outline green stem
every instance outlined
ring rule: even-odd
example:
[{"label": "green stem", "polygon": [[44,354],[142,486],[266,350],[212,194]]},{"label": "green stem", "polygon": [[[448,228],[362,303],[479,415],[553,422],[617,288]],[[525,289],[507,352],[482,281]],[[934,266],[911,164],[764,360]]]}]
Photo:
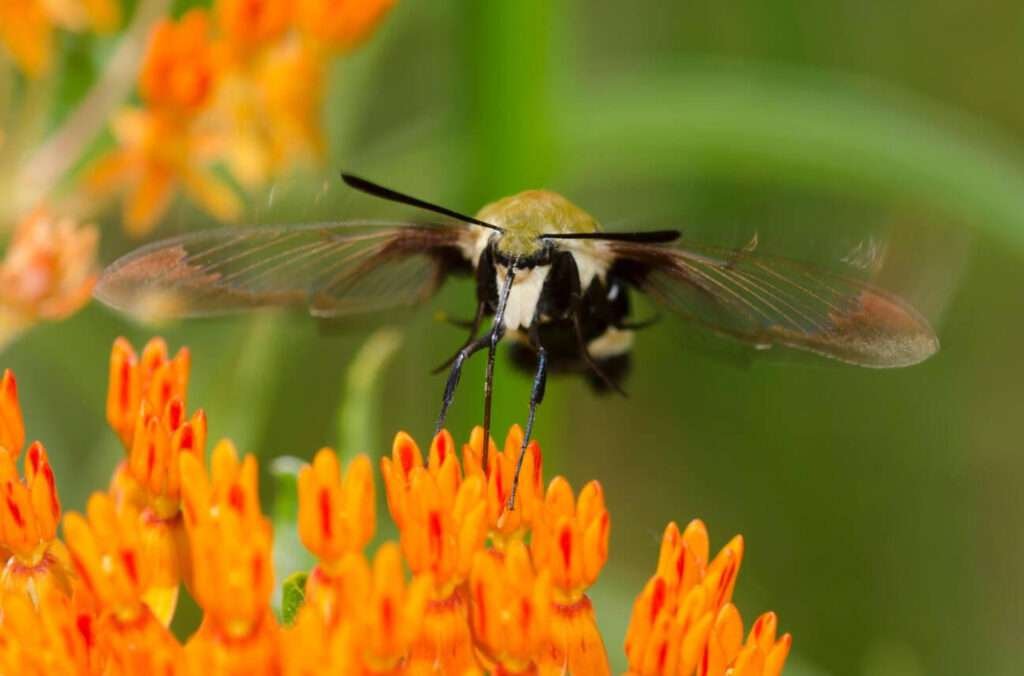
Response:
[{"label": "green stem", "polygon": [[[464,60],[471,67],[467,80],[466,125],[470,131],[466,166],[470,168],[465,203],[480,205],[502,196],[548,184],[555,177],[554,158],[559,157],[553,125],[552,68],[556,64],[556,3],[540,0],[518,0],[514,2],[472,2],[465,43],[468,51]],[[505,427],[515,421],[525,422],[529,397],[529,380],[514,373],[503,355],[499,355],[495,376],[493,433],[500,445]],[[539,413],[535,435],[555,449],[563,442],[557,431],[565,428],[555,424],[563,407],[559,388],[550,388]],[[463,406],[454,411],[453,429],[467,429],[480,421],[478,406]],[[481,363],[473,363],[463,381],[468,384],[482,381]],[[472,387],[464,387],[459,399],[472,402]]]},{"label": "green stem", "polygon": [[371,453],[375,446],[375,433],[379,428],[381,373],[402,344],[402,332],[392,328],[384,328],[376,331],[369,337],[354,357],[347,372],[341,405],[338,417],[338,452],[341,457],[350,458],[359,453]]}]

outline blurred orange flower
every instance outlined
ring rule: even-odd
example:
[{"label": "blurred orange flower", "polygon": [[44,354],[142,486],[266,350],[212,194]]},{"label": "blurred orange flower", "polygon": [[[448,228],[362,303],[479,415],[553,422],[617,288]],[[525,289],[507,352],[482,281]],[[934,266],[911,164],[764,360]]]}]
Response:
[{"label": "blurred orange flower", "polygon": [[118,147],[98,160],[87,173],[87,185],[96,192],[105,193],[126,187],[128,194],[124,209],[125,226],[129,233],[140,236],[148,232],[165,212],[179,187],[193,200],[221,220],[232,220],[241,213],[241,201],[231,186],[214,172],[212,166],[222,153],[219,142],[200,122],[200,115],[213,99],[223,68],[214,48],[209,14],[200,8],[187,12],[179,21],[163,20],[153,31],[139,77],[139,89],[146,108],[125,108],[114,116],[110,124]]},{"label": "blurred orange flower", "polygon": [[215,6],[216,17],[223,35],[231,48],[244,52],[248,50],[259,49],[282,37],[291,25],[294,3],[286,0],[217,0]]},{"label": "blurred orange flower", "polygon": [[308,37],[327,47],[334,49],[350,49],[365,39],[395,3],[395,0],[298,0],[298,21],[301,28]]},{"label": "blurred orange flower", "polygon": [[139,87],[142,98],[151,107],[160,108],[186,115],[198,112],[210,99],[216,86],[219,70],[211,37],[210,17],[205,10],[195,9],[188,12],[177,21],[165,20],[159,23],[152,32],[147,53],[139,77]]},{"label": "blurred orange flower", "polygon": [[162,20],[152,33],[138,81],[142,108],[126,108],[114,115],[110,122],[117,148],[98,160],[87,173],[86,186],[100,194],[125,191],[124,216],[126,231],[139,237],[149,232],[166,211],[178,191],[219,220],[232,222],[242,213],[242,200],[229,177],[245,188],[253,189],[296,167],[319,161],[325,149],[320,113],[329,55],[339,49],[351,47],[368,35],[393,3],[370,0],[295,3],[282,0],[218,0],[212,10],[192,9],[177,21]]},{"label": "blurred orange flower", "polygon": [[[149,232],[168,209],[176,192],[181,188],[186,195],[220,220],[230,221],[237,218],[242,208],[241,200],[229,183],[214,171],[213,166],[222,153],[219,140],[195,121],[193,116],[161,108],[142,109],[126,108],[114,115],[111,125],[118,147],[102,157],[90,168],[86,177],[86,185],[97,194],[106,194],[123,188],[127,193],[123,211],[124,225],[129,234],[141,236]],[[189,102],[189,86],[180,85],[180,96],[170,100]]]},{"label": "blurred orange flower", "polygon": [[114,0],[0,0],[0,43],[14,60],[22,71],[31,77],[39,77],[49,71],[53,58],[54,29],[59,28],[75,31],[90,29],[99,32],[106,32],[115,29],[120,20],[120,4]]},{"label": "blurred orange flower", "polygon": [[16,228],[0,267],[0,346],[39,321],[60,319],[69,316],[89,301],[96,278],[96,252],[98,233],[94,225],[80,226],[70,219],[56,219],[42,209],[38,209],[22,220]]}]

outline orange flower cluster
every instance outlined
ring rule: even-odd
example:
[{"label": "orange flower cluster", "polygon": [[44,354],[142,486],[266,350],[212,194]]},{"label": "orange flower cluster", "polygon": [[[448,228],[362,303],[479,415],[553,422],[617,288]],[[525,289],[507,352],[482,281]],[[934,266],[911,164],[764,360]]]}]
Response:
[{"label": "orange flower cluster", "polygon": [[146,234],[166,210],[178,189],[219,220],[234,220],[242,210],[238,193],[216,166],[223,163],[235,181],[249,189],[263,184],[296,165],[319,157],[324,149],[320,120],[323,84],[330,56],[352,48],[371,32],[395,0],[217,0],[211,10],[193,9],[176,21],[164,20],[153,31],[139,77],[140,108],[125,108],[113,118],[112,128],[118,147],[97,161],[89,171],[88,184],[101,194],[121,188],[128,191],[123,214],[127,230],[136,236]]},{"label": "orange flower cluster", "polygon": [[69,0],[58,2],[43,0],[0,0],[0,44],[24,73],[31,77],[38,77],[47,73],[52,64],[55,28],[79,32],[89,29],[99,32],[113,31],[120,21],[120,3],[113,0]]},{"label": "orange flower cluster", "polygon": [[[390,455],[380,460],[388,509],[399,531],[399,542],[381,544],[371,557],[365,551],[376,531],[375,492],[371,460],[357,455],[344,471],[334,451],[322,448],[298,474],[298,535],[319,561],[307,577],[302,604],[282,622],[270,606],[274,580],[272,523],[261,513],[256,458],[240,455],[229,441],[219,442],[206,460],[206,422],[201,410],[186,418],[185,399],[189,373],[188,351],[170,358],[165,342],[154,338],[138,357],[127,341],[117,340],[112,351],[107,416],[128,452],[108,491],[91,496],[85,514],[69,513],[63,518],[63,542],[56,536],[61,508],[46,451],[37,441],[27,451],[23,478],[14,467],[26,438],[13,375],[6,373],[0,383],[0,554],[7,560],[0,581],[0,673],[49,674],[258,674],[290,676],[321,674],[609,674],[607,655],[588,593],[608,558],[610,519],[600,484],[592,481],[576,494],[562,476],[544,484],[541,450],[535,441],[527,447],[517,509],[506,511],[513,462],[522,444],[522,430],[512,427],[500,452],[490,439],[492,463],[488,472],[482,470],[483,433],[478,427],[459,451],[447,430],[435,436],[426,454],[405,432],[396,435]],[[737,536],[711,560],[705,525],[695,520],[682,532],[670,523],[664,534],[656,572],[636,600],[626,641],[629,675],[773,676],[780,673],[791,645],[788,634],[776,639],[777,619],[771,612],[760,616],[744,641],[742,620],[731,599],[743,553],[743,540]],[[182,581],[205,613],[199,629],[183,644],[167,630]]]},{"label": "orange flower cluster", "polygon": [[40,209],[30,214],[18,224],[0,266],[0,346],[40,321],[61,319],[71,314],[89,301],[95,281],[95,261],[98,233],[94,226],[79,226],[69,219],[56,220],[44,210]]}]

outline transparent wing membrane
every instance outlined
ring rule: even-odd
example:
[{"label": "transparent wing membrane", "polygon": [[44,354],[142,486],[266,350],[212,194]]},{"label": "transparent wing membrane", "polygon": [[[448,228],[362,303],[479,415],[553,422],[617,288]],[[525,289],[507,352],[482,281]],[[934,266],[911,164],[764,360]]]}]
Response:
[{"label": "transparent wing membrane", "polygon": [[315,316],[336,317],[413,303],[430,295],[440,284],[453,264],[459,263],[459,238],[466,235],[466,228],[417,226],[371,222],[354,222],[330,224],[204,231],[148,245],[116,261],[103,273],[96,290],[96,297],[121,311],[148,318],[189,317],[222,314],[273,306],[308,306]]},{"label": "transparent wing membrane", "polygon": [[782,345],[805,350],[858,365],[883,368],[911,365],[925,359],[938,350],[938,341],[926,320],[901,299],[864,281],[785,259],[761,256],[751,251],[696,247],[674,248],[615,243],[616,271],[673,312],[716,331],[763,348]]}]

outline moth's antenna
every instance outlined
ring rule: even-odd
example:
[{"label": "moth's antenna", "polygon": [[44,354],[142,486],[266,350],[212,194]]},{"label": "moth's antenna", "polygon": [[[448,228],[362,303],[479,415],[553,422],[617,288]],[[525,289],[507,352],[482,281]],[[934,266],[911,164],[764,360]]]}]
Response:
[{"label": "moth's antenna", "polygon": [[502,228],[475,218],[429,202],[393,190],[357,176],[341,171],[341,178],[348,186],[376,197],[426,210],[500,232],[504,232]]},{"label": "moth's antenna", "polygon": [[661,230],[657,231],[624,233],[604,232],[568,233],[549,233],[540,235],[540,239],[562,239],[585,240],[614,241],[640,243],[649,243],[653,244],[670,243],[680,238],[681,232],[677,230]]}]

